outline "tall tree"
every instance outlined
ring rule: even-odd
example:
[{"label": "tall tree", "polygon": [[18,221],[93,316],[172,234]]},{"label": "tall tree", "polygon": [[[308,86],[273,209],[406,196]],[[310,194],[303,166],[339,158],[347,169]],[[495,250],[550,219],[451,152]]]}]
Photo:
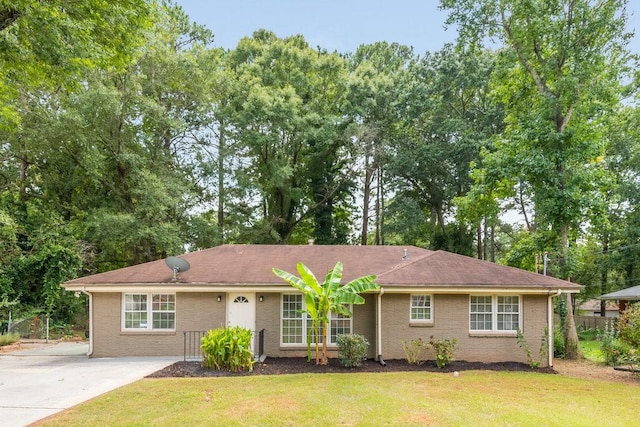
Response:
[{"label": "tall tree", "polygon": [[503,118],[500,106],[492,102],[488,83],[495,64],[495,55],[488,51],[460,52],[449,45],[434,54],[427,53],[423,58],[410,65],[406,74],[401,105],[405,105],[400,136],[391,145],[388,168],[389,175],[393,177],[395,194],[389,209],[400,212],[392,206],[405,198],[411,198],[420,206],[422,213],[414,220],[426,222],[428,246],[433,249],[445,249],[460,253],[471,254],[472,237],[464,223],[447,223],[446,219],[454,216],[454,198],[466,195],[472,184],[469,175],[471,164],[480,164],[480,151],[488,148],[494,135],[501,131]]},{"label": "tall tree", "polygon": [[235,112],[232,125],[249,161],[246,175],[260,200],[261,219],[257,225],[259,232],[254,241],[269,242],[289,242],[298,226],[313,217],[316,228],[325,226],[314,213],[331,207],[337,193],[347,191],[342,184],[345,178],[344,168],[338,163],[342,147],[335,127],[342,121],[339,111],[343,94],[344,61],[339,55],[311,49],[301,35],[280,39],[270,32],[261,30],[254,33],[253,38],[244,38],[230,55],[229,64],[238,76],[238,91],[234,97]]},{"label": "tall tree", "polygon": [[[401,96],[403,75],[411,62],[415,59],[412,48],[395,43],[379,42],[369,45],[361,45],[349,59],[351,70],[346,113],[351,117],[352,123],[351,130],[362,178],[362,211],[360,231],[360,244],[365,245],[369,243],[370,219],[375,218],[374,228],[375,232],[373,244],[384,244],[384,203],[387,191],[385,187],[387,154],[387,150],[395,136],[396,131],[402,118],[402,111],[406,107]],[[373,215],[370,211],[373,202]]]},{"label": "tall tree", "polygon": [[[442,6],[450,11],[448,22],[458,24],[462,42],[475,43],[487,36],[496,38],[507,47],[501,51],[501,66],[494,76],[494,88],[507,113],[505,133],[496,142],[494,151],[484,156],[484,168],[499,169],[507,173],[513,184],[522,181],[531,187],[535,216],[535,230],[548,230],[553,238],[555,251],[561,259],[568,260],[570,236],[583,221],[594,204],[600,166],[596,160],[605,154],[598,123],[609,109],[618,102],[619,84],[627,56],[625,45],[628,37],[625,33],[625,0],[528,1],[492,0],[442,0]],[[571,336],[567,346],[570,357],[579,351],[577,336]]]}]

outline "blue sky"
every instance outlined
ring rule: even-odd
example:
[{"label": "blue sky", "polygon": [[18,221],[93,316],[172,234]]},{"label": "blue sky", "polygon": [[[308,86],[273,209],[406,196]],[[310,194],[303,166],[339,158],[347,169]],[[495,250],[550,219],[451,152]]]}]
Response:
[{"label": "blue sky", "polygon": [[[414,47],[414,52],[421,55],[427,51],[434,52],[441,49],[445,43],[454,41],[456,36],[455,28],[444,29],[444,24],[447,14],[438,9],[438,0],[294,0],[175,0],[195,22],[208,26],[215,35],[214,45],[233,50],[242,37],[251,35],[256,29],[264,28],[284,37],[295,34],[302,34],[311,46],[344,53],[355,51],[359,45],[379,41],[396,42]],[[630,29],[636,29],[636,33],[640,31],[640,0],[629,0],[629,11],[634,13],[630,18]],[[635,34],[630,46],[633,52],[640,53],[640,35]]]},{"label": "blue sky", "polygon": [[330,0],[175,0],[194,21],[205,25],[215,33],[215,45],[227,48],[234,48],[242,37],[251,35],[256,29],[263,28],[272,31],[281,37],[297,34],[302,34],[311,46],[324,48],[330,51],[336,50],[342,53],[355,51],[359,45],[381,41],[396,42],[414,47],[416,53],[439,50],[447,42],[453,42],[456,36],[455,29],[444,30],[446,14],[438,10],[438,0],[400,0],[388,1],[344,0],[340,1]]}]

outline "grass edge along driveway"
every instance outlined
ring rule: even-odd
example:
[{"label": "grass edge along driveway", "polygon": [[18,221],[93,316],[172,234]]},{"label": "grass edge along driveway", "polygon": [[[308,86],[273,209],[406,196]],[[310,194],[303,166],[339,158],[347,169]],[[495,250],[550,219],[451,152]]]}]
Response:
[{"label": "grass edge along driveway", "polygon": [[379,425],[470,425],[567,426],[594,425],[631,426],[640,424],[640,386],[574,378],[559,375],[515,372],[466,371],[456,377],[451,374],[418,372],[385,373],[319,374],[209,378],[145,379],[113,391],[42,421],[38,425],[54,426],[87,425],[215,425],[236,426]]}]

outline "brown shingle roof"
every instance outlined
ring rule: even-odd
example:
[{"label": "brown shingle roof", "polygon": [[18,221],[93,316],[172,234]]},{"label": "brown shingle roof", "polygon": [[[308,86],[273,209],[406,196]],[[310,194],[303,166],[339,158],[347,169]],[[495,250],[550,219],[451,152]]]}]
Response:
[{"label": "brown shingle roof", "polygon": [[[316,274],[319,281],[323,280],[327,271],[340,261],[344,264],[343,283],[363,275],[374,274],[378,276],[377,282],[384,287],[400,286],[461,287],[514,287],[579,290],[580,286],[569,282],[442,251],[432,251],[415,247],[385,246],[263,245],[224,245],[179,256],[190,263],[190,270],[178,274],[178,285],[281,285],[285,283],[271,272],[276,267],[297,275],[296,264],[301,261]],[[64,286],[90,285],[164,284],[172,282],[173,274],[163,259],[134,266],[71,280]],[[406,249],[407,259],[402,259]]]}]

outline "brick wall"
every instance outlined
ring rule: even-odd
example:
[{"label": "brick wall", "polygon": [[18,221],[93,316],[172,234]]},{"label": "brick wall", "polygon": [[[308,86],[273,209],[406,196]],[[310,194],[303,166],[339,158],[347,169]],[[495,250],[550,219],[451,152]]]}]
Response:
[{"label": "brick wall", "polygon": [[[428,341],[430,336],[437,338],[456,338],[458,342],[455,357],[460,360],[489,362],[508,361],[527,362],[525,353],[518,345],[515,337],[495,336],[469,336],[469,295],[433,295],[432,307],[434,323],[430,325],[412,325],[409,318],[410,294],[383,294],[382,329],[383,358],[388,359],[404,359],[405,355],[402,349],[402,341],[420,338]],[[204,331],[226,325],[226,295],[215,293],[176,293],[176,332],[125,332],[121,331],[122,293],[96,293],[93,297],[94,314],[93,321],[94,357],[137,356],[183,356],[183,331]],[[271,357],[307,356],[306,345],[293,348],[280,346],[280,320],[281,298],[279,293],[256,293],[256,334],[255,349],[258,349],[257,332],[264,329],[264,353]],[[523,296],[522,301],[523,331],[533,353],[536,358],[547,323],[547,296]],[[365,295],[366,304],[354,306],[353,331],[366,337],[370,342],[369,357],[377,356],[376,329],[376,313],[377,295]],[[336,357],[336,350],[330,352],[330,357]],[[217,301],[218,295],[222,295],[222,302]],[[262,303],[258,299],[260,295],[264,297]]]},{"label": "brick wall", "polygon": [[[428,341],[431,336],[435,338],[454,338],[458,341],[455,358],[468,361],[493,362],[511,361],[527,363],[527,359],[524,351],[519,347],[515,336],[472,336],[469,332],[469,295],[434,295],[432,300],[433,324],[427,325],[412,325],[409,320],[410,298],[408,294],[383,294],[382,335],[384,359],[404,359],[405,355],[402,349],[402,340],[414,340],[419,338]],[[547,296],[523,296],[522,301],[523,332],[535,358],[537,356],[547,323]],[[547,359],[545,358],[542,365],[546,365]]]},{"label": "brick wall", "polygon": [[93,298],[93,357],[142,356],[183,356],[184,336],[183,331],[198,330],[206,330],[224,326],[226,315],[226,309],[224,295],[221,302],[217,302],[217,294],[207,293],[176,293],[176,332],[128,332],[122,331],[122,293],[94,293]]}]

